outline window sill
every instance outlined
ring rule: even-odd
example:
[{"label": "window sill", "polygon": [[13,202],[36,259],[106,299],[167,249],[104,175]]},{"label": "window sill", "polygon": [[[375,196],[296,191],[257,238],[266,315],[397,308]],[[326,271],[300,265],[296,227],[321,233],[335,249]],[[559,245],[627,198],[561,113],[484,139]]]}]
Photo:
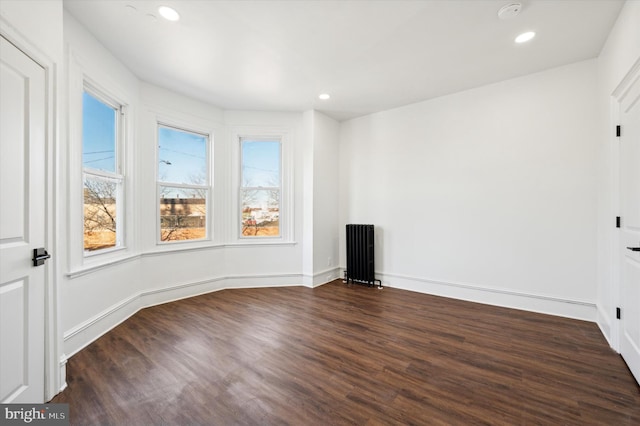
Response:
[{"label": "window sill", "polygon": [[[97,262],[90,264],[86,264],[79,268],[70,271],[65,274],[66,277],[70,279],[74,279],[114,265],[128,262],[140,258],[140,254],[130,254],[123,256],[109,259],[101,262]],[[111,251],[112,254],[114,251],[118,251],[121,249]]]},{"label": "window sill", "polygon": [[228,243],[224,246],[233,248],[244,247],[267,246],[293,246],[298,245],[296,241],[267,240],[266,240],[243,240],[231,243]]},{"label": "window sill", "polygon": [[95,259],[101,257],[113,257],[112,254],[122,251],[126,251],[128,249],[124,246],[120,245],[114,247],[106,248],[94,251],[85,251],[83,254],[83,258],[85,262],[89,263],[93,262],[89,259]]}]

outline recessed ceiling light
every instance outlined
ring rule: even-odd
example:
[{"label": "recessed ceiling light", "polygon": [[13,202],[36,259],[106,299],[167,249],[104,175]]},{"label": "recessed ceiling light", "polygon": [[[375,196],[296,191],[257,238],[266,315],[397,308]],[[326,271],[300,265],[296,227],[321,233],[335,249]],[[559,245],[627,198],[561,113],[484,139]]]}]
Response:
[{"label": "recessed ceiling light", "polygon": [[526,32],[519,35],[515,38],[515,42],[518,43],[523,43],[529,41],[535,37],[535,32],[531,32],[530,30],[530,32]]},{"label": "recessed ceiling light", "polygon": [[330,95],[326,93],[324,93],[317,96],[322,100],[326,100],[330,99]]},{"label": "recessed ceiling light", "polygon": [[159,14],[164,18],[170,21],[176,21],[180,19],[180,16],[177,11],[172,8],[165,6],[160,6],[158,9]]}]

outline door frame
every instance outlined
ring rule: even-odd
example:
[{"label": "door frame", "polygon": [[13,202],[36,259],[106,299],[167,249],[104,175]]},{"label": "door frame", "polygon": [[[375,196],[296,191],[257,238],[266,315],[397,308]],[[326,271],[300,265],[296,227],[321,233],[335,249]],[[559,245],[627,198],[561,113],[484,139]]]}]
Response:
[{"label": "door frame", "polygon": [[8,21],[0,15],[0,34],[45,70],[45,219],[45,246],[52,254],[51,260],[45,263],[45,286],[44,363],[44,386],[43,393],[45,401],[49,401],[66,386],[66,358],[63,353],[63,342],[60,324],[60,303],[57,272],[62,264],[60,260],[63,250],[56,237],[57,221],[56,209],[58,208],[56,201],[60,190],[57,184],[59,169],[56,160],[59,156],[60,119],[59,121],[61,76],[58,64],[48,55],[37,47]]},{"label": "door frame", "polygon": [[[612,188],[610,200],[613,214],[611,218],[611,224],[615,216],[619,216],[621,209],[620,152],[620,144],[618,138],[615,134],[615,126],[620,124],[621,120],[621,111],[620,107],[621,101],[629,91],[634,83],[640,78],[640,57],[635,62],[624,76],[611,94],[611,122],[608,130],[611,136],[612,156]],[[622,298],[621,267],[621,257],[622,255],[620,245],[621,241],[620,234],[617,228],[614,228],[613,237],[611,241],[611,248],[612,294],[613,306],[621,307]],[[622,334],[623,331],[619,320],[614,319],[612,322],[611,333],[611,347],[620,354]]]}]

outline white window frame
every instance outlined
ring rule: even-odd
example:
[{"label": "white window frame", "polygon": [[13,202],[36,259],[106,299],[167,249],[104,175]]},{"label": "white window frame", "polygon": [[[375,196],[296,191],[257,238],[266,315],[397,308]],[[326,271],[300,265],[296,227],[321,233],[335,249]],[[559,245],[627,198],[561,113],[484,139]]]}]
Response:
[{"label": "white window frame", "polygon": [[[293,182],[294,170],[292,141],[295,135],[292,128],[276,126],[247,126],[230,127],[230,149],[232,170],[231,177],[230,195],[231,205],[235,207],[230,213],[228,233],[229,239],[227,244],[232,246],[236,245],[241,246],[295,244],[294,225],[295,212],[294,207],[294,187]],[[241,196],[242,160],[241,140],[280,140],[280,179],[281,183],[279,220],[280,224],[280,236],[242,236],[242,203]]]},{"label": "white window frame", "polygon": [[[114,154],[115,172],[109,172],[86,167],[81,162],[82,172],[82,177],[81,188],[83,195],[82,211],[83,255],[86,258],[116,251],[125,248],[125,230],[126,226],[125,211],[125,187],[124,158],[127,122],[126,106],[116,100],[104,91],[99,89],[87,79],[83,79],[83,93],[86,92],[103,103],[113,108],[116,112],[116,122]],[[115,246],[93,251],[84,250],[84,184],[86,178],[116,183],[116,237]],[[83,143],[81,140],[81,152],[84,148]],[[83,114],[82,106],[79,113]]]},{"label": "white window frame", "polygon": [[[135,136],[136,106],[135,100],[137,95],[136,89],[130,83],[113,76],[97,62],[84,57],[72,46],[68,46],[67,81],[68,99],[67,120],[68,144],[61,152],[61,175],[65,175],[69,182],[58,189],[60,199],[68,199],[68,219],[61,224],[61,232],[68,237],[68,255],[65,275],[72,279],[113,264],[133,258],[138,242],[136,238],[136,226],[137,212],[134,206],[135,171],[132,167],[135,159],[135,146],[131,142]],[[120,247],[98,250],[85,255],[84,248],[84,205],[83,142],[82,138],[83,116],[83,93],[86,87],[90,87],[90,92],[98,94],[101,100],[109,100],[112,105],[122,105],[121,111],[124,115],[120,120],[120,137],[117,148],[119,159],[119,175],[124,177],[120,196],[119,224],[121,224]]]},{"label": "white window frame", "polygon": [[[282,235],[282,224],[279,219],[279,231],[277,236],[259,236],[243,235],[242,213],[243,207],[243,192],[252,190],[263,191],[268,191],[277,190],[279,194],[278,199],[278,207],[279,217],[281,217],[282,207],[283,168],[282,153],[282,141],[280,137],[267,137],[263,136],[259,137],[245,136],[239,137],[240,167],[240,172],[238,194],[238,211],[240,215],[239,224],[238,237],[241,239],[253,240],[254,239],[281,239]],[[243,166],[244,162],[242,145],[245,141],[254,142],[277,142],[279,145],[279,186],[275,187],[263,187],[243,186]]]},{"label": "white window frame", "polygon": [[[177,123],[172,120],[167,120],[157,117],[155,124],[155,139],[156,145],[155,154],[156,200],[156,225],[155,229],[156,239],[156,245],[163,246],[178,244],[189,244],[206,242],[210,242],[213,237],[213,204],[212,199],[213,189],[213,160],[212,155],[213,151],[212,146],[214,140],[212,131],[203,130],[201,127],[182,123]],[[205,137],[207,139],[206,150],[206,181],[204,185],[174,183],[160,180],[158,164],[160,160],[159,149],[159,127],[164,127],[183,132]],[[198,189],[204,191],[206,197],[205,210],[206,208],[205,229],[205,237],[197,239],[161,241],[161,216],[160,209],[161,187],[168,187],[184,189]]]}]

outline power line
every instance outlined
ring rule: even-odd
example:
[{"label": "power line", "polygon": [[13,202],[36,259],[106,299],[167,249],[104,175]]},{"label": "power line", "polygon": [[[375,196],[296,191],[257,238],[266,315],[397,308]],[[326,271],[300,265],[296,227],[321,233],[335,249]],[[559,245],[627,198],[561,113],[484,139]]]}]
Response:
[{"label": "power line", "polygon": [[160,147],[161,150],[169,151],[172,152],[200,159],[205,160],[205,158],[204,157],[193,154],[188,153],[176,150],[165,148]]},{"label": "power line", "polygon": [[98,159],[91,160],[85,161],[83,161],[83,165],[84,164],[95,162],[106,160],[114,158],[114,156],[108,156],[110,157],[106,157]]},{"label": "power line", "polygon": [[83,152],[83,155],[98,154],[107,153],[111,153],[115,151],[113,150],[105,150],[103,151],[97,151]]}]

